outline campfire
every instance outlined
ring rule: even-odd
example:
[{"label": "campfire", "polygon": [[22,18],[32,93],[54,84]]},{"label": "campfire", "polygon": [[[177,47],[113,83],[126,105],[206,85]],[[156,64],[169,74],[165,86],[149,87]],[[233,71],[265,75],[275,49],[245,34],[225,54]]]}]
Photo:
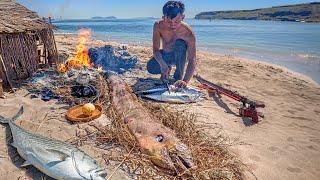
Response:
[{"label": "campfire", "polygon": [[76,69],[80,69],[84,67],[89,67],[92,65],[91,62],[88,52],[88,49],[86,45],[91,36],[91,30],[89,29],[80,29],[78,35],[78,43],[76,47],[76,52],[74,56],[69,58],[64,65],[64,63],[62,63],[57,66],[57,70],[62,73],[64,73],[68,71],[68,70],[72,68]]},{"label": "campfire", "polygon": [[104,92],[101,82],[104,81],[102,77],[106,71],[113,71],[117,73],[122,73],[133,68],[138,61],[136,56],[133,56],[125,49],[108,45],[100,47],[94,47],[88,48],[87,45],[91,37],[91,30],[83,28],[79,30],[78,37],[78,41],[75,50],[75,54],[70,57],[63,63],[57,65],[56,68],[37,71],[32,78],[33,82],[29,89],[30,93],[35,93],[41,96],[41,99],[48,101],[52,99],[57,99],[61,102],[69,104],[70,106],[85,103],[95,103]]}]

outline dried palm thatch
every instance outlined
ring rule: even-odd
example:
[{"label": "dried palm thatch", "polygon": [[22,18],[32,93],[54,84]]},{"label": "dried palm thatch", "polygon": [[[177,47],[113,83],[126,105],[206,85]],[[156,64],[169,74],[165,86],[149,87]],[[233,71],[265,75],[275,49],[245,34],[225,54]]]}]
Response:
[{"label": "dried palm thatch", "polygon": [[[23,6],[11,0],[0,0],[0,54],[1,58],[0,69],[0,78],[4,80],[5,84],[12,81],[24,79],[31,76],[33,72],[35,72],[39,65],[41,56],[45,59],[43,63],[53,63],[57,58],[57,50],[52,29],[53,29],[53,26],[40,19],[40,18],[36,13],[29,10]],[[42,53],[39,53],[39,46],[43,47]]]},{"label": "dried palm thatch", "polygon": [[40,19],[38,15],[34,12],[31,11],[25,7],[11,0],[1,0],[0,3],[0,33],[23,33],[29,31],[38,31],[51,28],[51,25],[47,23]]}]

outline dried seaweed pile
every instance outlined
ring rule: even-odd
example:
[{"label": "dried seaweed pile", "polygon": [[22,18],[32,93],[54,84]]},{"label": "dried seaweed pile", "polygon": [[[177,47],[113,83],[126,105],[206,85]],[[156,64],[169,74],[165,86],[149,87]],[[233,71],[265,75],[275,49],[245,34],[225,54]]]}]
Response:
[{"label": "dried seaweed pile", "polygon": [[[123,124],[112,107],[105,103],[106,115],[114,121],[102,133],[101,131],[97,138],[99,146],[105,143],[113,143],[117,148],[113,148],[109,154],[105,154],[104,157],[107,162],[115,161],[120,163],[119,168],[127,172],[133,179],[219,179],[243,179],[243,173],[245,169],[245,165],[240,162],[232,153],[228,151],[228,147],[233,144],[221,135],[221,128],[215,124],[211,124],[196,122],[197,116],[184,111],[178,112],[174,111],[168,107],[164,107],[162,104],[158,104],[146,102],[142,102],[148,109],[152,115],[166,126],[174,130],[181,141],[187,145],[190,149],[196,166],[182,173],[173,173],[157,167],[151,162],[149,157],[141,152],[139,148],[136,144],[135,138],[125,124]],[[205,133],[206,130],[210,130],[210,132],[215,132],[216,136],[210,136]],[[106,92],[106,99],[108,96]]]}]

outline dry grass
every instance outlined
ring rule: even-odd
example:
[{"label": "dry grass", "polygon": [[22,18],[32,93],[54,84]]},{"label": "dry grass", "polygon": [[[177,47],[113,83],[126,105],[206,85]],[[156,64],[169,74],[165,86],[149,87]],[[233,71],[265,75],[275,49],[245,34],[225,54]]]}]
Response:
[{"label": "dry grass", "polygon": [[[150,112],[166,126],[174,130],[180,140],[190,148],[196,168],[191,170],[191,173],[195,179],[216,179],[214,178],[223,179],[225,178],[230,179],[241,179],[244,166],[232,153],[228,151],[229,146],[234,144],[227,138],[223,136],[221,127],[216,124],[211,124],[199,122],[196,121],[198,115],[194,114],[191,114],[185,111],[175,111],[168,107],[164,107],[160,104],[145,103],[147,108],[149,108]],[[211,136],[206,133],[207,130],[214,133],[216,135]]]},{"label": "dry grass", "polygon": [[[162,104],[151,103],[142,101],[143,104],[155,118],[161,122],[166,126],[174,130],[179,139],[190,148],[194,161],[195,167],[179,174],[170,172],[166,170],[157,167],[151,162],[149,157],[141,152],[139,148],[135,146],[136,142],[135,138],[127,127],[109,104],[104,104],[107,110],[106,115],[113,120],[112,124],[106,127],[105,131],[100,133],[98,137],[99,144],[108,143],[114,143],[118,148],[113,148],[110,153],[104,156],[106,162],[115,161],[122,164],[120,168],[128,173],[133,179],[219,179],[243,179],[243,174],[245,170],[245,165],[239,161],[239,159],[228,150],[230,145],[233,145],[229,140],[221,135],[221,128],[215,124],[207,124],[196,121],[197,117],[195,114],[191,114],[184,111],[173,111],[170,107],[166,107]],[[210,132],[215,132],[215,136],[211,136],[206,133],[206,130],[210,130]]]}]

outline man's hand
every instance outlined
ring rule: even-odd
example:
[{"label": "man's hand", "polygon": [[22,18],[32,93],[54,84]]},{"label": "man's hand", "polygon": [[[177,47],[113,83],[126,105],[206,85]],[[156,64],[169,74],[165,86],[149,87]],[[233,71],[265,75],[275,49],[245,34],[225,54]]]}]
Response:
[{"label": "man's hand", "polygon": [[165,63],[159,67],[161,67],[161,79],[165,79],[165,80],[169,79],[170,71],[171,71],[171,67],[170,67]]},{"label": "man's hand", "polygon": [[184,88],[188,85],[187,84],[186,82],[182,80],[179,80],[175,82],[174,86],[178,88]]}]

